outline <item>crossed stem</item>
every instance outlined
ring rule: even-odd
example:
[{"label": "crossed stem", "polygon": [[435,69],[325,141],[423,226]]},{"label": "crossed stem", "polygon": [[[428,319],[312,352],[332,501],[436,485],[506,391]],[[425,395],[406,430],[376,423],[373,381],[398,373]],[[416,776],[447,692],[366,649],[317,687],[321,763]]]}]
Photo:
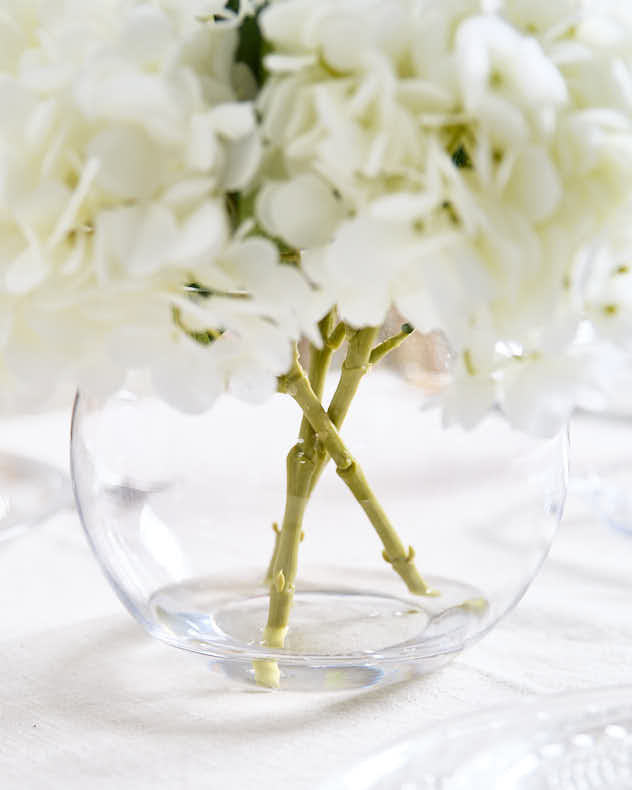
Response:
[{"label": "crossed stem", "polygon": [[[337,390],[327,412],[321,402],[324,381],[335,345],[339,340],[340,330],[334,330],[334,343],[327,331],[333,325],[331,313],[321,324],[321,331],[326,339],[320,352],[312,356],[309,379],[295,354],[291,370],[279,379],[279,391],[289,394],[301,408],[304,416],[298,443],[291,449],[287,459],[287,492],[285,513],[281,530],[276,527],[277,539],[268,577],[271,584],[268,621],[264,633],[264,642],[269,647],[283,648],[294,596],[304,513],[311,493],[330,458],[335,462],[338,474],[364,510],[384,546],[383,557],[403,579],[411,593],[422,595],[432,594],[414,564],[415,553],[412,547],[405,547],[374,494],[361,468],[344,443],[338,430],[344,420],[361,381],[371,365],[399,344],[413,329],[404,327],[401,334],[374,348],[378,330],[371,328],[350,333],[349,347]],[[256,680],[261,685],[277,688],[281,679],[276,661],[256,661],[255,666]]]}]

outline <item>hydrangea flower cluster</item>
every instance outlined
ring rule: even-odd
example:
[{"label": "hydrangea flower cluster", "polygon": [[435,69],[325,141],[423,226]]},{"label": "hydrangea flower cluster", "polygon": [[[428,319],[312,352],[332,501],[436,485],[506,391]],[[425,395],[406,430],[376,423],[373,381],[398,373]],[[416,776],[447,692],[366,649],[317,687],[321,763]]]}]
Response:
[{"label": "hydrangea flower cluster", "polygon": [[602,345],[575,342],[581,322],[589,313],[602,338],[629,341],[628,211],[632,178],[632,13],[626,4],[593,0],[468,0],[380,2],[376,0],[288,0],[271,3],[261,16],[261,27],[274,52],[265,59],[270,76],[259,100],[267,149],[257,209],[262,227],[290,244],[307,248],[304,267],[353,326],[380,324],[393,303],[415,327],[443,329],[458,353],[453,385],[444,394],[445,419],[472,425],[499,400],[512,421],[523,428],[546,433],[556,429],[578,401],[603,387],[613,363],[613,351]]},{"label": "hydrangea flower cluster", "polygon": [[231,220],[226,194],[241,191],[252,181],[260,166],[261,146],[252,103],[243,99],[254,91],[253,77],[236,66],[237,26],[251,6],[243,3],[239,13],[195,0],[1,0],[0,13],[0,260],[2,406],[6,409],[35,407],[49,395],[52,381],[65,379],[106,389],[117,387],[129,367],[149,367],[159,392],[185,410],[204,409],[226,386],[244,399],[267,396],[291,361],[289,340],[312,331],[323,309],[302,276],[280,262],[276,246],[264,238],[242,235]]},{"label": "hydrangea flower cluster", "polygon": [[[518,427],[545,433],[555,430],[578,402],[604,387],[615,359],[614,348],[630,345],[629,207],[632,190],[632,10],[615,0],[247,0],[0,0],[0,229],[2,324],[0,351],[3,407],[38,403],[49,391],[51,378],[63,376],[109,389],[119,384],[127,368],[148,367],[161,394],[184,409],[204,409],[224,388],[245,399],[265,399],[291,364],[292,345],[302,334],[319,345],[318,321],[334,307],[351,327],[378,326],[393,305],[418,329],[443,329],[457,355],[452,384],[442,395],[445,420],[474,425],[495,401]],[[600,342],[576,342],[584,320],[590,319]]]}]

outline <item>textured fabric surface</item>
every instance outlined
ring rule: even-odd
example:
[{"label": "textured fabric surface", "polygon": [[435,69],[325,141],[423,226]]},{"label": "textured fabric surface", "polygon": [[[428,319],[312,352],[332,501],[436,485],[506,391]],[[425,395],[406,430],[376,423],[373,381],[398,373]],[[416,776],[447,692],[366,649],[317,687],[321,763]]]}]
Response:
[{"label": "textured fabric surface", "polygon": [[[580,499],[571,497],[565,518],[548,562],[521,604],[487,638],[438,673],[401,684],[364,692],[316,694],[234,692],[199,659],[163,645],[147,637],[117,602],[91,555],[74,512],[62,514],[18,540],[0,545],[0,785],[1,789],[78,788],[246,788],[307,790],[357,760],[446,717],[458,716],[499,704],[508,705],[524,696],[632,682],[632,609],[631,602],[632,540],[601,525]],[[4,423],[4,448],[29,452],[62,467],[66,466],[68,415],[61,414]],[[597,423],[578,430],[579,465],[592,462],[621,467],[627,461],[632,433],[623,422],[614,429]]]}]

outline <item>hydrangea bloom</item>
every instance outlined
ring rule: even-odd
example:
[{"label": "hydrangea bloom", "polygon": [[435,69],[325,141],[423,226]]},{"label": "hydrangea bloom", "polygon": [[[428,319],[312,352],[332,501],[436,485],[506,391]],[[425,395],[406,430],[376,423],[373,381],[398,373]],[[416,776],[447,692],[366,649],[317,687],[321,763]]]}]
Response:
[{"label": "hydrangea bloom", "polygon": [[[393,304],[419,329],[442,328],[457,352],[452,386],[444,395],[444,419],[471,425],[497,400],[515,424],[547,433],[568,416],[575,402],[599,389],[613,356],[603,345],[576,343],[581,322],[588,316],[604,341],[630,345],[627,215],[632,181],[632,12],[616,0],[246,0],[0,0],[0,298],[4,307],[0,347],[4,407],[36,403],[47,394],[53,373],[106,389],[118,385],[128,367],[148,367],[163,395],[187,410],[205,408],[223,388],[255,401],[267,396],[290,363],[291,345],[301,334],[318,343],[317,321],[334,305],[352,326],[380,325]],[[246,24],[263,38],[249,38],[248,67],[239,51]],[[301,254],[301,265],[285,266],[278,251],[287,248]]]},{"label": "hydrangea bloom", "polygon": [[[578,262],[620,227],[632,180],[632,23],[626,4],[593,0],[445,0],[401,0],[385,3],[374,0],[277,0],[261,13],[261,27],[273,50],[265,62],[271,76],[258,102],[267,149],[257,212],[263,228],[291,244],[309,247],[304,267],[353,325],[380,324],[392,302],[418,328],[443,328],[459,353],[453,389],[446,394],[446,418],[472,423],[498,398],[516,424],[547,432],[568,416],[579,395],[602,385],[604,349],[575,345],[577,330],[586,310],[585,298],[575,299]],[[552,355],[568,355],[569,365],[543,362]],[[540,399],[516,396],[539,389]]]},{"label": "hydrangea bloom", "polygon": [[[0,0],[0,291],[4,315],[0,345],[4,408],[34,406],[47,395],[54,376],[106,387],[117,386],[127,366],[149,366],[164,394],[184,408],[203,408],[227,385],[244,397],[261,398],[275,389],[275,378],[289,367],[291,340],[311,331],[324,309],[303,277],[280,263],[276,247],[271,242],[234,233],[225,195],[247,187],[258,169],[262,149],[252,106],[239,95],[245,85],[235,64],[237,25],[251,4],[242,3],[240,14],[230,13],[223,2],[188,0]],[[201,345],[193,336],[201,334],[211,342]]]}]

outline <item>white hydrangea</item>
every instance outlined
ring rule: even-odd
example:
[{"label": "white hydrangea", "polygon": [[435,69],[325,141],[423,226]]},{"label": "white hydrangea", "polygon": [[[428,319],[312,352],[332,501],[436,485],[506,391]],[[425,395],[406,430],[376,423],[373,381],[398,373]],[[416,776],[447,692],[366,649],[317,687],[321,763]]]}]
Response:
[{"label": "white hydrangea", "polygon": [[[0,356],[2,403],[5,409],[33,407],[51,391],[51,381],[67,378],[106,389],[118,385],[127,366],[150,365],[157,383],[171,400],[188,409],[203,408],[225,387],[253,399],[274,392],[275,378],[289,366],[291,341],[303,333],[315,335],[315,324],[326,308],[302,275],[281,264],[275,246],[267,240],[234,235],[225,194],[247,188],[260,165],[261,145],[252,104],[239,100],[235,83],[236,24],[258,4],[244,1],[236,15],[213,0],[0,0],[0,296],[3,308]],[[202,347],[182,330],[216,332],[217,341]],[[195,302],[184,286],[201,284],[206,297]]]},{"label": "white hydrangea", "polygon": [[[444,393],[444,418],[472,425],[497,401],[516,425],[546,433],[568,416],[574,404],[603,387],[612,358],[610,345],[631,347],[628,215],[632,194],[632,11],[615,0],[243,0],[228,7],[225,0],[0,0],[0,342],[1,408],[25,408],[41,401],[60,377],[106,391],[119,384],[128,368],[147,367],[164,396],[184,409],[200,410],[225,390],[256,401],[271,393],[290,363],[291,343],[303,334],[318,344],[317,322],[333,305],[352,326],[379,325],[393,304],[419,329],[442,328],[457,352],[453,386]],[[257,98],[255,76],[235,60],[241,24],[255,12],[265,41],[267,79]],[[602,344],[577,343],[584,318],[589,317]],[[302,265],[285,265],[277,250],[282,243],[302,254]]]},{"label": "white hydrangea", "polygon": [[592,246],[585,249],[577,259],[571,276],[572,294],[577,311],[583,311],[598,337],[605,339],[628,354],[632,353],[632,225],[629,220],[632,215],[632,204],[624,207],[601,238]]},{"label": "white hydrangea", "polygon": [[[574,342],[587,303],[575,297],[577,263],[625,223],[621,209],[629,205],[632,180],[632,15],[626,4],[591,0],[333,0],[275,0],[261,13],[261,27],[273,51],[265,60],[270,76],[258,102],[267,149],[256,210],[264,230],[292,245],[308,247],[304,265],[312,280],[330,293],[345,319],[355,326],[380,324],[392,303],[419,329],[443,328],[459,354],[454,387],[446,393],[446,418],[472,423],[495,401],[503,403],[513,423],[546,432],[567,418],[580,395],[604,385],[603,364],[591,364]],[[544,372],[556,369],[551,356],[568,357],[550,387],[551,397],[519,397],[515,394],[546,390]]]}]

